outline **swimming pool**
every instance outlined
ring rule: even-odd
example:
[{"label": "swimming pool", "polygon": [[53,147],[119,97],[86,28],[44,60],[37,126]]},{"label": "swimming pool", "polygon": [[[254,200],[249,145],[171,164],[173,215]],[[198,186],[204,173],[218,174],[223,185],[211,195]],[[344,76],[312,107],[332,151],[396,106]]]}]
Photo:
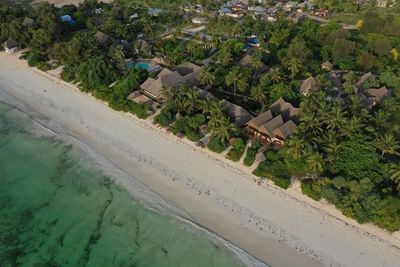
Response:
[{"label": "swimming pool", "polygon": [[135,62],[128,62],[130,63],[126,63],[126,68],[129,69],[135,68],[138,69],[146,70],[150,73],[159,71],[161,68],[161,66],[160,65],[156,65],[149,63],[143,62],[139,62],[133,63]]},{"label": "swimming pool", "polygon": [[150,68],[150,64],[146,63],[137,63],[133,66],[140,69],[147,70]]}]

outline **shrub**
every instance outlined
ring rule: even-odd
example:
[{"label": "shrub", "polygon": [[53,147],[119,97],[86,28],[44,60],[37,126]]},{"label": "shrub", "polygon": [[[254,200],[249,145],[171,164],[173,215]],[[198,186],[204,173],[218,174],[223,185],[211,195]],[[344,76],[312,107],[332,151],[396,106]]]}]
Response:
[{"label": "shrub", "polygon": [[193,142],[196,142],[200,140],[200,139],[204,136],[199,133],[193,130],[189,129],[185,131],[185,134],[188,139]]},{"label": "shrub", "polygon": [[227,148],[227,143],[222,141],[218,138],[214,136],[212,137],[211,137],[208,143],[207,147],[212,151],[217,153],[221,153],[223,151]]},{"label": "shrub", "polygon": [[31,51],[28,55],[27,57],[28,61],[28,66],[31,67],[35,66],[39,63],[43,61],[45,59],[43,55],[35,51]]},{"label": "shrub", "polygon": [[246,157],[245,157],[243,162],[245,166],[250,166],[254,163],[255,157],[257,153],[257,152],[261,146],[261,145],[258,141],[254,140],[253,140],[251,145],[247,150]]},{"label": "shrub", "polygon": [[276,185],[284,189],[287,189],[290,185],[291,182],[290,179],[284,177],[280,177],[272,175],[270,178],[274,183]]},{"label": "shrub", "polygon": [[157,115],[154,119],[155,123],[159,124],[160,126],[165,127],[169,126],[172,122],[174,122],[175,117],[175,113],[171,107],[167,106],[161,111],[159,115]]},{"label": "shrub", "polygon": [[36,66],[39,70],[43,71],[47,71],[51,69],[51,67],[45,62],[39,62]]},{"label": "shrub", "polygon": [[239,139],[236,139],[235,144],[234,144],[232,149],[229,152],[226,157],[231,160],[236,162],[239,161],[244,152],[245,146],[243,141],[241,138],[237,138]]},{"label": "shrub", "polygon": [[253,174],[259,177],[264,178],[269,178],[272,182],[273,180],[274,184],[284,189],[287,189],[290,185],[290,176],[288,176],[279,168],[282,166],[270,166],[268,162],[264,161],[259,164],[259,165],[253,172]]},{"label": "shrub", "polygon": [[71,82],[71,81],[75,80],[75,75],[76,67],[75,67],[71,65],[65,65],[63,68],[61,73],[60,74],[61,79],[67,82]]},{"label": "shrub", "polygon": [[314,191],[313,192],[312,184],[305,181],[301,181],[301,189],[302,193],[315,200],[318,201],[320,200],[322,196],[318,193]]}]

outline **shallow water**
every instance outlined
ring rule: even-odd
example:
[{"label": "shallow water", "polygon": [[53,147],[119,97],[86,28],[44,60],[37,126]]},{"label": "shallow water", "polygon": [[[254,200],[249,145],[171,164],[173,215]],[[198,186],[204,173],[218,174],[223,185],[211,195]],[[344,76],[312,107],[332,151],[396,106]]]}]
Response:
[{"label": "shallow water", "polygon": [[142,266],[150,267],[167,266],[175,267],[182,266],[243,266],[235,255],[222,244],[214,240],[209,239],[197,229],[182,222],[148,209],[96,169],[91,162],[77,152],[71,145],[67,145],[56,138],[40,134],[41,130],[26,116],[7,106],[0,104],[0,262],[2,267],[13,266]]}]

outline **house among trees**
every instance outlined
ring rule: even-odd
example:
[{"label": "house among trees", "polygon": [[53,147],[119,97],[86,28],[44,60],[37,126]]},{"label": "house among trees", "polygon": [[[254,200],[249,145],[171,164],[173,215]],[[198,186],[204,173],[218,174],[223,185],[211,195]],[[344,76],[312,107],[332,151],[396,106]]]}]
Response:
[{"label": "house among trees", "polygon": [[389,97],[390,93],[388,89],[384,86],[380,88],[371,88],[367,90],[364,91],[361,96],[365,105],[367,109],[370,109],[379,104],[385,99]]},{"label": "house among trees", "polygon": [[325,62],[321,64],[321,69],[327,71],[331,71],[333,67],[332,63],[328,61],[325,61]]},{"label": "house among trees", "polygon": [[5,42],[4,43],[4,49],[6,53],[13,53],[19,50],[18,44],[15,40],[11,39],[10,39]]},{"label": "house among trees", "polygon": [[386,8],[388,1],[389,0],[377,0],[376,2],[376,6],[382,8]]},{"label": "house among trees", "polygon": [[246,123],[254,118],[254,116],[250,114],[247,110],[240,106],[232,103],[224,99],[223,101],[222,99],[223,110],[227,115],[233,119],[236,125],[240,127],[246,124]]},{"label": "house among trees", "polygon": [[34,26],[35,25],[35,21],[33,19],[26,17],[25,17],[22,23],[22,26],[26,27],[30,26]]},{"label": "house among trees", "polygon": [[304,96],[306,96],[309,92],[310,90],[314,89],[316,82],[315,78],[312,76],[310,76],[310,77],[303,81],[301,86],[300,89],[300,93]]},{"label": "house among trees", "polygon": [[164,68],[157,76],[157,80],[150,77],[143,83],[142,83],[140,87],[144,92],[144,93],[157,100],[165,100],[163,94],[163,88],[176,88],[182,86],[192,87],[198,85],[198,78],[200,67],[196,65],[188,62],[178,65],[173,72],[167,68]]},{"label": "house among trees", "polygon": [[255,69],[260,73],[262,73],[268,70],[268,67],[260,60],[257,64],[254,59],[251,55],[246,55],[239,61],[238,65],[242,67],[248,67],[254,69]]},{"label": "house among trees", "polygon": [[60,16],[60,21],[64,23],[66,23],[70,25],[72,25],[76,24],[76,21],[69,15],[62,15],[64,16]]},{"label": "house among trees", "polygon": [[192,23],[197,24],[205,24],[207,23],[207,19],[203,17],[196,17],[192,18]]},{"label": "house among trees", "polygon": [[367,73],[361,76],[357,82],[356,81],[355,85],[357,88],[361,88],[364,83],[372,76],[372,73],[370,72]]},{"label": "house among trees", "polygon": [[108,35],[107,34],[100,31],[97,31],[94,36],[95,36],[96,40],[98,44],[105,47],[106,46],[113,42],[113,38],[112,38]]},{"label": "house among trees", "polygon": [[293,134],[296,129],[300,121],[300,109],[294,107],[289,103],[280,98],[270,106],[268,110],[262,113],[253,119],[249,121],[246,125],[246,129],[249,134],[254,138],[258,140],[264,144],[271,143],[278,145],[283,145],[286,138]]}]

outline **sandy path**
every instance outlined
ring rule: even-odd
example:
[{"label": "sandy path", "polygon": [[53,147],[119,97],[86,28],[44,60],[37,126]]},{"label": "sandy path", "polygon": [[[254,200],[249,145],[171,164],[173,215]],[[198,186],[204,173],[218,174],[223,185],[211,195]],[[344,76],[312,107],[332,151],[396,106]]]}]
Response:
[{"label": "sandy path", "polygon": [[[399,266],[400,258],[400,240],[393,235],[370,225],[359,225],[355,222],[346,218],[330,206],[312,201],[293,190],[283,191],[268,183],[258,187],[253,181],[253,177],[245,173],[248,169],[238,164],[230,163],[218,156],[195,147],[189,142],[178,139],[153,126],[150,122],[137,120],[133,116],[116,112],[93,98],[78,91],[72,86],[55,80],[26,67],[26,63],[18,60],[13,56],[0,54],[0,100],[6,101],[3,91],[25,103],[19,107],[26,110],[32,109],[45,116],[41,121],[50,124],[55,121],[66,131],[84,142],[121,169],[131,174],[153,190],[189,213],[193,220],[217,233],[262,260],[274,266],[319,266],[321,261],[325,266]],[[120,181],[129,191],[129,182],[122,180]]]}]

